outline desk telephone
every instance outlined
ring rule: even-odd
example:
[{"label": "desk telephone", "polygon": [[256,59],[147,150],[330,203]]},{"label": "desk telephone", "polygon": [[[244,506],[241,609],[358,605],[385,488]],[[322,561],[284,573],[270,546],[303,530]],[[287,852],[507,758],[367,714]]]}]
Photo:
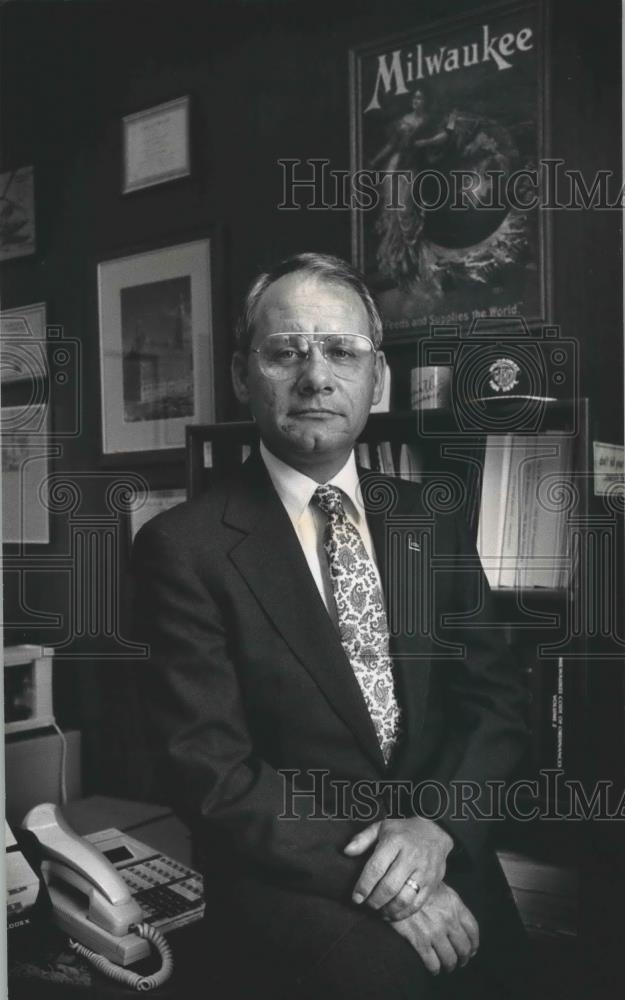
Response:
[{"label": "desk telephone", "polygon": [[[201,875],[116,829],[111,828],[82,838],[70,828],[54,804],[42,804],[29,811],[22,825],[37,838],[44,858],[41,869],[49,894],[55,921],[72,938],[71,947],[88,960],[100,971],[125,984],[140,990],[150,989],[163,983],[172,972],[171,950],[162,934],[201,918],[204,908]],[[158,972],[150,976],[142,976],[119,966],[127,966],[148,957],[151,943],[161,952],[162,964]]]}]

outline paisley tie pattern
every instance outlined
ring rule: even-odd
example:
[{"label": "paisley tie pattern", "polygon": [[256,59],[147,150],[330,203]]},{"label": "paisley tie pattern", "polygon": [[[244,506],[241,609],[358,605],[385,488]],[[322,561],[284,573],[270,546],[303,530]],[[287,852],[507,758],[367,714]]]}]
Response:
[{"label": "paisley tie pattern", "polygon": [[401,711],[396,699],[391,658],[389,654],[388,624],[381,590],[374,567],[356,527],[347,519],[340,490],[335,486],[321,485],[314,491],[313,500],[328,517],[324,540],[337,612],[341,642],[359,683],[374,725],[384,759],[387,764],[401,733]]}]

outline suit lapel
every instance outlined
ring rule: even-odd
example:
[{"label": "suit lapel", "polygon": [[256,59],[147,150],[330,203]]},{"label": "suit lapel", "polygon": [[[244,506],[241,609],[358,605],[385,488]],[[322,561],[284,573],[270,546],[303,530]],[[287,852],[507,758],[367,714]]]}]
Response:
[{"label": "suit lapel", "polygon": [[[417,495],[402,484],[380,479],[362,470],[361,476],[362,492],[386,601],[390,635],[390,648],[393,658],[399,700],[403,710],[404,736],[391,766],[394,777],[412,773],[410,765],[423,724],[428,690],[431,647],[431,631],[427,607],[434,591],[426,574],[431,554],[432,532],[423,528],[430,519],[425,516]],[[387,490],[390,502],[381,509],[380,498]]]},{"label": "suit lapel", "polygon": [[224,520],[244,533],[244,538],[230,551],[230,558],[292,651],[312,676],[334,709],[349,727],[373,763],[381,770],[385,767],[373,724],[356,678],[343,650],[338,633],[325,608],[290,520],[258,455],[254,455],[242,468],[240,481],[232,490],[224,514]]}]

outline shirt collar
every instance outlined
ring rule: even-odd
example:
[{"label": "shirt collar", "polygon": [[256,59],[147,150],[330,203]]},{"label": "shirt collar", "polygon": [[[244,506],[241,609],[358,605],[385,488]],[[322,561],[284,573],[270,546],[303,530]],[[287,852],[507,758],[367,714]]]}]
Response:
[{"label": "shirt collar", "polygon": [[[261,441],[260,448],[261,456],[276,490],[285,507],[292,522],[297,523],[305,512],[319,483],[280,460]],[[348,512],[358,526],[364,514],[360,485],[353,450],[341,470],[328,481],[328,485],[333,485],[340,489],[348,500]]]}]

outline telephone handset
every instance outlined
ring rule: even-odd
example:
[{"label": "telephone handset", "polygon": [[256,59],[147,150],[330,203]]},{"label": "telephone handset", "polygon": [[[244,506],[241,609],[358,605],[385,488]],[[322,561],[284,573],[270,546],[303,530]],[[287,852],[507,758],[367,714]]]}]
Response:
[{"label": "telephone handset", "polygon": [[[169,888],[156,887],[156,880],[148,874],[142,893],[141,868],[155,865],[155,853],[139,842],[125,836],[116,830],[103,831],[86,839],[78,836],[68,825],[54,804],[42,804],[31,809],[21,825],[36,837],[44,855],[41,870],[47,886],[56,923],[73,939],[72,947],[101,971],[119,981],[141,990],[151,989],[165,981],[172,972],[171,950],[157,927],[166,929],[202,915],[201,876],[158,854],[158,870],[163,870],[166,863],[177,869],[176,896],[186,913],[176,921],[171,903],[164,910],[163,895]],[[120,966],[128,966],[148,956],[151,942],[162,956],[162,968],[152,976],[143,977]],[[120,872],[112,863],[125,853],[135,865],[126,863]],[[157,906],[153,894],[154,889],[159,893]]]}]

